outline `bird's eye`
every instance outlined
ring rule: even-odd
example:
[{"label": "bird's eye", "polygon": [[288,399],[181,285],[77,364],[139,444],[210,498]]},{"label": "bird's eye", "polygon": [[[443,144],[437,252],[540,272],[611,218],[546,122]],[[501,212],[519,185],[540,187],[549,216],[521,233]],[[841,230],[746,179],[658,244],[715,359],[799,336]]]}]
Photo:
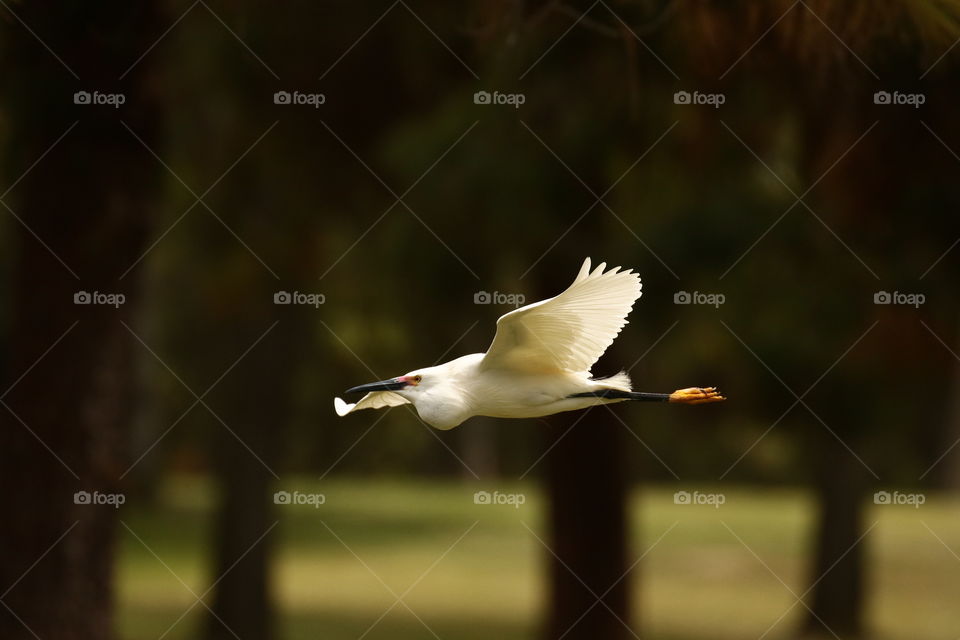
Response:
[{"label": "bird's eye", "polygon": [[417,375],[413,377],[413,381],[417,384],[421,383],[422,377],[423,376]]}]

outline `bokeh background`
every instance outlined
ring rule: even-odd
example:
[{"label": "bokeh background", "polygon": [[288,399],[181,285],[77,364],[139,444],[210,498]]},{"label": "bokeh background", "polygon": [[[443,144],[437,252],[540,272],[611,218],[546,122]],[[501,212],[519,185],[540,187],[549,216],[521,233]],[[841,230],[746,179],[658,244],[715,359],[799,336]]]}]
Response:
[{"label": "bokeh background", "polygon": [[[825,638],[954,639],[960,636],[960,397],[958,40],[960,3],[953,0],[750,1],[650,0],[435,2],[64,2],[3,0],[0,199],[2,313],[0,637],[53,639],[562,638]],[[473,419],[449,433],[433,431],[405,408],[335,417],[331,401],[346,388],[487,348],[499,314],[563,290],[586,257],[638,270],[645,286],[628,325],[593,372],[628,370],[640,391],[718,384],[731,400],[702,408],[629,403],[535,420]]]}]

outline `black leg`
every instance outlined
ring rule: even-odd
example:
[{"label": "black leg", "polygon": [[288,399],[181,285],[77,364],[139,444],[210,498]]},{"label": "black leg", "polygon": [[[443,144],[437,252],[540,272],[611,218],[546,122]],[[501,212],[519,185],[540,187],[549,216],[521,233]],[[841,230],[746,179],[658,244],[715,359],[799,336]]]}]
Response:
[{"label": "black leg", "polygon": [[630,392],[614,389],[602,389],[597,391],[579,393],[568,396],[569,398],[586,397],[595,397],[609,399],[625,399],[643,401],[668,401],[671,394],[639,392]]}]

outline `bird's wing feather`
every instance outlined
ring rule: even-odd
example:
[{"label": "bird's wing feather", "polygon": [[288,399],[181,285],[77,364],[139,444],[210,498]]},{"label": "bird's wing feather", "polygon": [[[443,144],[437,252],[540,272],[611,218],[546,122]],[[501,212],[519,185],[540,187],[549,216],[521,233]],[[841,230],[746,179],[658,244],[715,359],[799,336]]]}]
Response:
[{"label": "bird's wing feather", "polygon": [[562,371],[587,372],[612,343],[622,328],[635,301],[640,297],[642,285],[639,276],[631,271],[622,271],[617,267],[605,272],[605,262],[591,272],[591,262],[587,257],[573,283],[558,296],[511,311],[498,319],[496,335],[481,364],[485,368],[504,368],[535,372]]},{"label": "bird's wing feather", "polygon": [[377,409],[387,407],[397,406],[410,403],[410,402],[398,394],[388,391],[369,392],[360,400],[356,403],[347,403],[338,397],[335,400],[335,410],[338,416],[344,416],[352,412],[364,409]]}]

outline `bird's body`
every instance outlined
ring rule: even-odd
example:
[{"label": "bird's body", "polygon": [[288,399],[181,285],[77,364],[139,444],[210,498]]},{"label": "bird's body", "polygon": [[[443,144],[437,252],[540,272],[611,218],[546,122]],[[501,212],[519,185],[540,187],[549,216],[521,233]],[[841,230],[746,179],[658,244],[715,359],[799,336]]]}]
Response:
[{"label": "bird's body", "polygon": [[482,366],[485,354],[475,353],[458,358],[443,365],[431,368],[426,375],[440,375],[444,381],[425,391],[418,399],[417,408],[422,419],[432,425],[442,429],[457,426],[468,418],[477,415],[499,418],[532,418],[586,407],[606,402],[622,402],[594,397],[569,397],[575,394],[607,388],[620,388],[629,392],[629,385],[618,384],[623,377],[613,382],[614,387],[606,380],[594,381],[585,373],[560,372],[544,373],[486,368]]},{"label": "bird's body", "polygon": [[628,271],[620,272],[618,267],[604,273],[605,263],[591,271],[588,257],[571,287],[558,296],[517,309],[501,317],[497,323],[497,334],[487,352],[466,355],[441,365],[419,369],[404,376],[352,388],[348,392],[368,392],[358,403],[349,404],[336,397],[335,405],[338,415],[343,416],[355,410],[413,404],[424,421],[438,429],[449,429],[476,415],[500,418],[530,418],[626,400],[656,400],[697,404],[725,399],[713,388],[689,388],[669,394],[632,393],[630,380],[625,372],[606,378],[592,378],[590,368],[603,353],[626,323],[626,317],[641,292],[640,276]]}]

